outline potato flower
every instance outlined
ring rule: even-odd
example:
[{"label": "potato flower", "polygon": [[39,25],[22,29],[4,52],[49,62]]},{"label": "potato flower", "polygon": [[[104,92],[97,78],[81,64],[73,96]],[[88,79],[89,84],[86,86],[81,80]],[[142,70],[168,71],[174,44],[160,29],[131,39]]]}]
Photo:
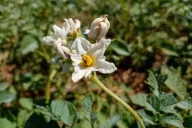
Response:
[{"label": "potato flower", "polygon": [[44,41],[46,45],[50,45],[51,46],[65,59],[68,57],[66,56],[70,54],[70,50],[67,46],[67,40],[66,42],[68,31],[69,33],[70,27],[70,26],[68,22],[64,22],[63,26],[61,27],[56,26],[58,25],[53,25],[53,34],[52,32],[51,36],[47,36],[43,38],[43,42]]},{"label": "potato flower", "polygon": [[93,71],[98,71],[98,72],[106,74],[107,73],[111,73],[118,69],[113,65],[115,64],[106,61],[105,58],[104,53],[111,41],[110,39],[101,39],[98,43],[92,44],[84,38],[80,37],[78,37],[74,42],[71,47],[72,51],[71,55],[71,59],[73,62],[74,70],[75,70],[72,75],[72,79],[75,83],[76,82],[82,78],[84,77],[88,77]]},{"label": "potato flower", "polygon": [[90,39],[95,40],[100,40],[100,39],[105,37],[110,27],[110,24],[107,18],[109,16],[106,14],[100,17],[101,18],[96,18],[91,24],[90,30],[86,30],[84,34],[87,34]]}]

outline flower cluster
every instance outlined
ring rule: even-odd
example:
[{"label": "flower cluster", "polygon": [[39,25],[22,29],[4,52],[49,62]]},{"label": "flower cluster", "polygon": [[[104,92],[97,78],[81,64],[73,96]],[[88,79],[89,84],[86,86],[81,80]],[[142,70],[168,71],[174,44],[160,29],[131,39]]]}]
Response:
[{"label": "flower cluster", "polygon": [[[74,69],[74,71],[72,75],[72,79],[75,83],[76,82],[84,77],[87,77],[91,75],[91,72],[96,71],[100,72],[105,74],[114,72],[117,69],[113,63],[107,62],[104,53],[107,48],[111,42],[111,40],[105,38],[110,26],[110,24],[108,20],[108,15],[104,15],[99,18],[96,18],[91,24],[90,30],[86,30],[84,34],[86,34],[88,38],[88,40],[81,35],[81,31],[80,28],[81,24],[79,20],[68,19],[64,19],[64,22],[62,26],[53,25],[53,31],[50,36],[47,36],[43,38],[45,44],[52,46],[63,59],[71,59],[73,63]],[[72,44],[68,43],[69,39],[73,39]],[[89,41],[93,42],[95,43],[90,43]]]}]

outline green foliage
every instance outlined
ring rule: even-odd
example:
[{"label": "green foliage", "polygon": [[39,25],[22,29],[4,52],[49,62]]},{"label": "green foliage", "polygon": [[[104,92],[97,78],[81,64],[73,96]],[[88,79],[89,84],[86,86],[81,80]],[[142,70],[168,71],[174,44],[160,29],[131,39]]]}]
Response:
[{"label": "green foliage", "polygon": [[52,112],[56,117],[57,118],[67,125],[70,126],[71,126],[76,122],[77,118],[77,114],[76,109],[70,102],[59,100],[54,100],[56,101],[52,101],[51,104],[51,110]]},{"label": "green foliage", "polygon": [[0,128],[15,128],[15,124],[11,123],[11,121],[10,121],[5,118],[0,118]]},{"label": "green foliage", "polygon": [[174,92],[182,99],[184,99],[187,95],[187,93],[186,82],[183,80],[182,79],[179,75],[178,76],[176,70],[167,68],[168,67],[163,67],[162,70],[162,74],[164,74],[168,75],[168,79],[165,81],[165,85],[168,87]]},{"label": "green foliage", "polygon": [[[47,128],[51,128],[68,127],[65,125],[73,125],[77,128],[91,128],[95,127],[104,128],[113,127],[126,128],[132,126],[133,117],[121,107],[108,97],[96,86],[87,79],[83,80],[77,84],[71,83],[71,65],[62,61],[59,66],[55,63],[50,65],[51,58],[49,57],[56,55],[54,51],[47,48],[49,46],[43,46],[42,37],[51,33],[53,24],[61,25],[64,18],[73,18],[82,20],[82,33],[86,30],[85,26],[90,26],[92,20],[104,14],[108,14],[111,26],[106,37],[112,38],[112,42],[110,46],[107,50],[106,56],[108,60],[113,61],[119,70],[113,74],[110,78],[101,77],[109,88],[116,93],[127,102],[139,106],[139,113],[148,127],[171,127],[188,128],[192,127],[192,116],[191,112],[192,108],[192,102],[191,98],[192,92],[192,69],[191,65],[192,59],[192,46],[191,42],[192,38],[192,1],[188,0],[173,0],[169,1],[147,0],[116,0],[99,1],[97,0],[44,0],[40,1],[28,0],[2,0],[0,3],[0,102],[0,128],[34,128],[38,127]],[[58,69],[55,77],[50,81],[51,89],[51,99],[54,101],[50,104],[45,104],[44,99],[44,89],[50,73],[54,69]],[[145,74],[144,82],[137,84],[142,79],[134,72],[141,72]],[[92,92],[93,97],[89,96],[82,100],[86,94]],[[131,69],[131,73],[126,74],[128,69]],[[133,94],[128,91],[131,87]],[[140,86],[143,86],[142,90],[138,90]],[[121,113],[121,120],[119,114],[116,112]],[[66,101],[56,99],[65,99]],[[124,84],[124,88],[120,87]],[[41,101],[41,104],[36,103]]]},{"label": "green foliage", "polygon": [[11,93],[7,91],[2,91],[4,92],[0,92],[0,104],[4,103],[8,103],[12,101],[13,100],[15,96]]}]

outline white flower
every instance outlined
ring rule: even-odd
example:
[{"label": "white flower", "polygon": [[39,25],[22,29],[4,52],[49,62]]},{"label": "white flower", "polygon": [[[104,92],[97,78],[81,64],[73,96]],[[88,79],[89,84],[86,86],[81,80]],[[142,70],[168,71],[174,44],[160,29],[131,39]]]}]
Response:
[{"label": "white flower", "polygon": [[91,27],[90,30],[86,30],[84,34],[87,34],[90,39],[95,40],[101,40],[99,39],[104,38],[108,31],[110,27],[110,24],[107,18],[109,16],[106,14],[102,16],[101,17],[96,19],[91,23]]},{"label": "white flower", "polygon": [[69,34],[73,35],[75,33],[79,30],[77,29],[80,29],[81,24],[79,20],[75,19],[77,20],[74,20],[71,18],[67,19],[64,19],[66,23],[67,22],[68,23],[70,27]]},{"label": "white flower", "polygon": [[101,39],[98,43],[92,44],[88,41],[85,39],[81,37],[78,37],[74,42],[71,47],[72,51],[71,55],[71,59],[73,62],[74,70],[75,70],[73,74],[72,75],[72,79],[75,83],[76,82],[79,80],[84,77],[88,77],[91,73],[93,71],[98,71],[98,72],[106,74],[107,73],[111,73],[118,69],[113,65],[115,64],[105,61],[105,58],[104,53],[111,41],[110,39]]},{"label": "white flower", "polygon": [[43,38],[43,42],[44,41],[46,45],[50,45],[53,46],[62,57],[66,59],[67,58],[66,54],[68,55],[70,54],[70,50],[67,46],[66,40],[68,32],[69,32],[70,27],[68,22],[65,22],[61,28],[55,25],[53,25],[53,34],[52,32],[51,36],[47,36]]}]

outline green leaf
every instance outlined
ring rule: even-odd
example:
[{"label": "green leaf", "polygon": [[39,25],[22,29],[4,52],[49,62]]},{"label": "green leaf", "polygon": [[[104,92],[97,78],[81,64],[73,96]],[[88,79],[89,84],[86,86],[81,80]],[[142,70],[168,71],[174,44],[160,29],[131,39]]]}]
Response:
[{"label": "green leaf", "polygon": [[96,112],[91,112],[91,124],[94,125],[94,124],[97,120],[98,117]]},{"label": "green leaf", "polygon": [[142,117],[143,121],[147,124],[155,125],[157,123],[153,122],[155,121],[153,117],[153,113],[149,111],[143,110],[139,110],[138,112],[141,117]]},{"label": "green leaf", "polygon": [[17,125],[22,128],[23,127],[24,127],[27,120],[28,120],[32,113],[30,113],[26,110],[23,110],[19,111],[19,113],[17,119]]},{"label": "green leaf", "polygon": [[176,104],[175,107],[177,107],[181,109],[187,110],[191,110],[192,108],[192,99],[189,99],[182,101]]},{"label": "green leaf", "polygon": [[114,42],[113,40],[110,46],[117,54],[125,56],[129,56],[130,55],[127,45],[119,41],[115,40]]},{"label": "green leaf", "polygon": [[15,97],[15,95],[7,91],[2,91],[4,92],[0,92],[0,104],[3,103],[8,103],[12,101]]},{"label": "green leaf", "polygon": [[72,103],[62,100],[55,100],[51,102],[51,109],[53,114],[64,123],[69,126],[71,126],[76,122],[77,118],[77,113],[76,109]]},{"label": "green leaf", "polygon": [[177,99],[172,95],[174,94],[169,94],[171,93],[167,94],[163,94],[160,96],[161,102],[161,107],[164,107],[176,104],[178,102]]},{"label": "green leaf", "polygon": [[178,57],[180,55],[174,51],[164,48],[161,48],[162,51],[166,54],[170,56],[174,56]]},{"label": "green leaf", "polygon": [[165,85],[178,95],[181,99],[184,99],[187,95],[187,93],[186,82],[183,80],[182,79],[179,75],[178,76],[176,70],[171,68],[170,70],[169,68],[164,66],[161,70],[162,70],[162,74],[164,74],[168,75],[168,79],[165,81]]},{"label": "green leaf", "polygon": [[24,55],[30,52],[31,52],[35,51],[38,47],[38,43],[37,42],[34,38],[33,36],[27,35],[25,36],[24,37],[21,43],[21,53]]},{"label": "green leaf", "polygon": [[154,95],[153,95],[149,97],[148,98],[147,100],[150,105],[157,111],[161,110],[160,109],[160,107],[161,103],[160,98]]},{"label": "green leaf", "polygon": [[16,126],[15,125],[11,123],[12,122],[5,118],[0,118],[0,128],[15,128]]},{"label": "green leaf", "polygon": [[29,109],[27,110],[32,110],[33,108],[33,103],[32,99],[28,98],[20,98],[19,101],[20,105],[24,108]]},{"label": "green leaf", "polygon": [[91,121],[92,126],[97,119],[97,113],[93,112],[91,112],[91,108],[93,103],[92,97],[93,96],[89,95],[85,97],[82,104],[83,104],[83,106],[85,114],[86,120],[87,118],[90,122]]},{"label": "green leaf", "polygon": [[87,95],[83,101],[83,107],[86,112],[90,112],[91,111],[92,103],[93,103],[91,95],[88,95],[88,97]]},{"label": "green leaf", "polygon": [[137,105],[145,107],[147,104],[147,94],[143,93],[139,93],[135,95],[131,95],[129,96],[132,103]]},{"label": "green leaf", "polygon": [[109,128],[117,124],[117,122],[121,119],[121,115],[119,114],[117,114],[107,120],[107,127],[109,127]]},{"label": "green leaf", "polygon": [[160,90],[160,86],[164,83],[167,78],[167,75],[160,75],[153,73],[155,72],[149,71],[149,75],[147,79],[147,83],[150,87],[150,88],[154,95],[159,96]]},{"label": "green leaf", "polygon": [[6,88],[7,90],[7,88],[9,85],[10,84],[6,82],[2,82],[1,84],[0,82],[0,91],[4,91]]},{"label": "green leaf", "polygon": [[161,123],[176,127],[177,128],[184,128],[183,124],[182,123],[183,121],[179,118],[175,116],[166,116],[166,115],[160,119],[160,121]]}]

